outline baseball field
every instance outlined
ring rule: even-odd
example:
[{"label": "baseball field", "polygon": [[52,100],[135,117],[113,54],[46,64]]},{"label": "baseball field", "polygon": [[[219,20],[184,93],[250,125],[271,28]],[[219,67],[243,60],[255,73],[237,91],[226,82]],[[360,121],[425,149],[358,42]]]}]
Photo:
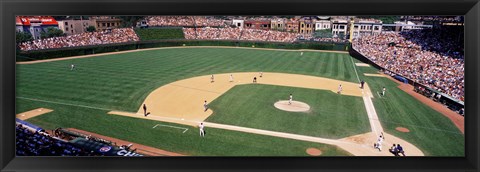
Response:
[{"label": "baseball field", "polygon": [[[358,61],[344,52],[335,52],[304,50],[281,50],[229,47],[173,47],[115,53],[57,60],[16,63],[16,116],[23,116],[27,121],[47,129],[64,128],[73,128],[185,155],[198,156],[392,156],[387,149],[394,143],[401,143],[407,156],[464,156],[464,135],[451,120],[398,88],[397,83],[382,75],[374,68]],[[385,143],[381,152],[372,147],[377,137],[382,131],[385,136]],[[206,134],[205,138],[200,137],[197,125],[204,121]],[[25,113],[39,108],[51,109],[30,117]],[[360,79],[367,83],[364,89],[359,88]],[[293,94],[293,104],[288,104],[289,94]],[[144,116],[143,104],[147,106],[148,116]],[[383,86],[387,89],[385,96],[380,96]],[[204,111],[203,102],[208,101],[208,110]],[[343,85],[341,93],[337,93],[339,85]],[[258,83],[251,82],[255,76]],[[76,66],[71,70],[71,63]]]}]

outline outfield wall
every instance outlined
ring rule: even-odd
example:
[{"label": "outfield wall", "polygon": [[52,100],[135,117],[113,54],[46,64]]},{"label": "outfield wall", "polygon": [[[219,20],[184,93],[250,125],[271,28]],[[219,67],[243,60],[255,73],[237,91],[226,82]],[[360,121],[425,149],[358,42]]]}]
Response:
[{"label": "outfield wall", "polygon": [[126,43],[113,44],[78,47],[71,47],[54,49],[31,51],[17,51],[16,60],[17,62],[24,61],[28,61],[67,57],[112,52],[149,48],[181,46],[185,45],[188,46],[223,46],[248,47],[282,49],[304,49],[325,50],[346,51],[348,44],[336,43],[301,42],[288,43],[270,42],[257,42],[233,40],[187,40],[183,39],[181,40],[176,39],[172,40],[162,40],[142,41]]},{"label": "outfield wall", "polygon": [[450,109],[456,111],[462,108],[464,108],[464,102],[457,100],[453,98],[448,95],[433,89],[425,85],[418,83],[411,79],[378,65],[357,51],[353,48],[353,47],[349,49],[349,55],[363,62],[371,65],[380,70],[388,71],[407,80],[409,84],[413,85],[415,89],[416,92],[420,86],[421,87],[423,88],[428,92],[424,93],[418,92],[421,94],[427,97],[428,97],[433,93],[442,95],[441,99],[437,101],[447,105]]}]

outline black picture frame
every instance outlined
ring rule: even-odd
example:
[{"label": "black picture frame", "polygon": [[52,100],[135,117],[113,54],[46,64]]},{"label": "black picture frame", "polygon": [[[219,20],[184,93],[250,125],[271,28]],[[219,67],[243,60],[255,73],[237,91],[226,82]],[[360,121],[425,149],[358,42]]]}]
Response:
[{"label": "black picture frame", "polygon": [[[0,113],[0,171],[158,171],[258,171],[435,171],[479,171],[479,156],[478,141],[480,137],[479,131],[478,104],[479,56],[480,4],[478,0],[370,0],[360,2],[356,0],[324,0],[320,1],[308,0],[229,0],[206,0],[202,1],[188,0],[164,0],[160,1],[144,0],[85,0],[0,0],[1,43],[0,50],[1,54],[0,71],[1,80]],[[15,136],[14,132],[15,110],[15,49],[14,24],[16,15],[230,15],[228,14],[245,15],[465,15],[465,33],[466,65],[465,82],[466,86],[465,139],[465,157],[409,157],[405,158],[383,157],[334,157],[320,158],[300,157],[296,158],[288,157],[139,157],[134,158],[112,157],[15,157]]]}]

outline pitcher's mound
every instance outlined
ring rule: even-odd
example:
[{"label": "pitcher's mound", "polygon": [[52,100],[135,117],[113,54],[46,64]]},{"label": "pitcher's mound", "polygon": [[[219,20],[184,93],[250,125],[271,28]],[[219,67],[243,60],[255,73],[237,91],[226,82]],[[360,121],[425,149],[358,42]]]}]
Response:
[{"label": "pitcher's mound", "polygon": [[292,104],[289,104],[289,101],[279,101],[274,104],[274,105],[276,108],[281,110],[293,112],[303,112],[308,111],[310,110],[310,106],[307,104],[302,102],[296,101],[292,101]]},{"label": "pitcher's mound", "polygon": [[318,156],[322,154],[322,151],[318,149],[314,148],[309,148],[306,150],[307,154],[308,154],[312,156]]}]

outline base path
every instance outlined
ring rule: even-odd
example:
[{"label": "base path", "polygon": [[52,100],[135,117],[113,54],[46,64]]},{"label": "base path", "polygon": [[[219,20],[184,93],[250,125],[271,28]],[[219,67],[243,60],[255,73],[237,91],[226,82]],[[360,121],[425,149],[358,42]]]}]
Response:
[{"label": "base path", "polygon": [[94,133],[86,131],[73,128],[69,128],[66,130],[68,130],[80,133],[86,135],[90,135],[93,137],[98,138],[116,143],[118,145],[124,145],[133,144],[131,148],[132,149],[136,149],[136,152],[140,154],[151,156],[184,156],[184,155],[159,149],[139,144],[126,141],[114,138],[109,137]]},{"label": "base path", "polygon": [[[214,74],[214,82],[211,82],[211,75],[201,76],[180,80],[160,87],[149,94],[143,103],[147,106],[148,117],[157,116],[171,118],[177,118],[194,121],[203,121],[214,113],[211,109],[204,111],[203,105],[205,100],[209,103],[213,101],[220,96],[225,93],[236,85],[251,84],[262,84],[294,87],[316,89],[329,90],[336,94],[339,85],[341,84],[343,88],[342,95],[357,96],[362,96],[362,92],[358,89],[359,84],[355,83],[307,75],[280,73],[274,73],[264,72],[261,78],[259,72],[246,72],[242,73],[236,73]],[[137,113],[144,114],[143,105],[138,109]],[[233,82],[230,82],[230,74],[233,74]],[[257,83],[253,83],[253,77],[257,77]]]}]

